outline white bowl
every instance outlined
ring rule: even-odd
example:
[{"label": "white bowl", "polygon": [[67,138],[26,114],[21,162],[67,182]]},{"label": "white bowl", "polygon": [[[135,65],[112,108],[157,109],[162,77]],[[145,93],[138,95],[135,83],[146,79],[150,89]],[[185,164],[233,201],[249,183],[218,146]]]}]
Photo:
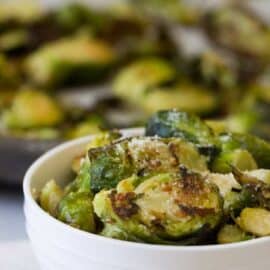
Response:
[{"label": "white bowl", "polygon": [[[24,181],[26,228],[35,253],[43,270],[148,270],[257,270],[270,269],[269,251],[270,251],[270,238],[263,238],[235,244],[204,246],[167,246],[144,244],[121,241],[107,238],[75,229],[55,219],[49,215],[39,207],[35,200],[35,195],[47,181],[53,178],[59,183],[64,185],[69,177],[72,159],[83,152],[87,143],[92,139],[88,137],[67,143],[55,148],[44,155],[33,164],[26,174]],[[136,129],[124,131],[127,136],[140,134],[143,131]]]}]

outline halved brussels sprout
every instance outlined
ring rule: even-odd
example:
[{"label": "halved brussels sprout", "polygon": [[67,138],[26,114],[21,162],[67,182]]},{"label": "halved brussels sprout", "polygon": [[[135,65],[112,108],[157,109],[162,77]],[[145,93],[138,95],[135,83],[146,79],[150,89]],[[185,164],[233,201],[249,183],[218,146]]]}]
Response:
[{"label": "halved brussels sprout", "polygon": [[147,59],[138,60],[123,69],[116,77],[113,84],[113,90],[116,95],[120,98],[122,98],[136,105],[143,100],[146,92],[154,88],[167,83],[175,79],[176,72],[172,65],[165,60],[157,58],[149,58]]},{"label": "halved brussels sprout", "polygon": [[87,192],[70,192],[60,201],[59,206],[59,210],[58,219],[76,228],[87,231],[91,232],[95,232],[96,228],[92,202],[92,195]]},{"label": "halved brussels sprout", "polygon": [[54,126],[62,122],[64,117],[63,112],[57,103],[49,96],[45,93],[40,91],[28,89],[25,89],[18,92],[14,99],[10,109],[6,110],[3,114],[3,120],[4,124],[7,128],[16,129],[36,128],[43,127]]},{"label": "halved brussels sprout", "polygon": [[179,240],[197,233],[202,229],[207,227],[211,231],[218,225],[221,220],[223,203],[216,186],[205,180],[198,174],[189,171],[182,167],[180,174],[162,174],[142,179],[133,178],[123,181],[131,181],[131,187],[133,184],[133,191],[129,188],[125,191],[121,182],[118,184],[121,186],[120,191],[116,190],[102,191],[96,195],[93,201],[95,212],[103,222],[113,224],[126,232],[147,242],[152,243],[162,243],[162,241]]},{"label": "halved brussels sprout", "polygon": [[106,75],[109,69],[116,60],[116,56],[114,51],[109,44],[106,43],[101,40],[92,39],[82,36],[77,37],[62,39],[46,45],[35,52],[26,59],[26,68],[27,74],[31,80],[40,85],[50,85],[48,86],[56,85],[71,84],[96,81]]},{"label": "halved brussels sprout", "polygon": [[[264,182],[266,180],[264,179],[260,179],[256,177],[251,173],[242,172],[236,168],[232,167],[235,178],[242,186],[242,190],[245,194],[249,195],[253,203],[253,205],[258,206],[265,208],[270,209],[270,185]],[[262,174],[254,173],[260,177],[264,175]]]},{"label": "halved brussels sprout", "polygon": [[270,168],[270,145],[268,142],[261,139],[255,136],[249,134],[231,133],[226,133],[228,134],[223,134],[219,136],[219,140],[223,151],[226,152],[235,151],[233,150],[240,149],[247,150],[254,158],[259,168],[263,168],[267,169]]},{"label": "halved brussels sprout", "polygon": [[192,113],[205,114],[210,112],[216,109],[218,102],[217,97],[215,94],[201,86],[186,82],[182,82],[172,87],[157,87],[151,91],[148,91],[142,99],[140,105],[147,114],[152,114],[160,110],[167,110],[173,108]]},{"label": "halved brussels sprout", "polygon": [[104,188],[107,189],[113,188],[122,180],[133,175],[146,176],[150,174],[166,172],[177,171],[180,164],[187,166],[187,168],[199,171],[207,171],[206,158],[200,155],[198,151],[194,145],[177,138],[173,139],[165,139],[137,137],[129,139],[126,139],[103,148],[97,148],[90,150],[88,155],[90,160],[91,166],[90,172],[91,178],[91,187],[92,191],[97,192]]},{"label": "halved brussels sprout", "polygon": [[218,233],[217,240],[217,242],[220,244],[226,244],[240,242],[250,240],[254,238],[256,238],[242,230],[236,225],[225,225],[225,227],[224,225]]},{"label": "halved brussels sprout", "polygon": [[160,111],[153,115],[149,120],[146,127],[146,136],[153,136],[157,135],[161,137],[179,137],[192,142],[207,145],[213,144],[214,140],[214,135],[213,131],[209,128],[207,124],[198,117],[194,115],[184,112],[177,110],[167,110],[163,111]]},{"label": "halved brussels sprout", "polygon": [[256,162],[253,157],[247,150],[237,149],[235,150],[226,152],[226,151],[222,152],[216,157],[212,163],[212,169],[214,172],[225,173],[231,172],[232,170],[231,166],[233,165],[234,166],[241,170],[254,170],[258,168]]},{"label": "halved brussels sprout", "polygon": [[216,10],[212,12],[206,17],[206,21],[207,29],[211,36],[218,44],[222,46],[230,49],[238,53],[254,57],[264,58],[270,56],[269,51],[270,37],[268,29],[260,21],[258,17],[256,18],[252,15],[240,8],[234,7],[224,7],[224,8]]},{"label": "halved brussels sprout", "polygon": [[243,231],[254,234],[254,235],[262,237],[263,236],[269,236],[270,234],[270,211],[260,208],[245,208],[241,213],[239,218],[237,219],[237,223]]},{"label": "halved brussels sprout", "polygon": [[42,208],[46,211],[51,215],[55,217],[57,217],[58,213],[58,206],[60,202],[64,195],[64,191],[58,186],[54,180],[52,180],[48,182],[47,181],[46,185],[42,188],[41,193],[39,197],[39,202]]}]

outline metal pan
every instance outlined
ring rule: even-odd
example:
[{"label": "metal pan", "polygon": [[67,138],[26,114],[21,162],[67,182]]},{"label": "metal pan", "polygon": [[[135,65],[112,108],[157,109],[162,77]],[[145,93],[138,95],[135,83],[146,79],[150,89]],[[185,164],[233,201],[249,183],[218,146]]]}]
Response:
[{"label": "metal pan", "polygon": [[45,152],[57,145],[61,141],[51,140],[33,140],[17,138],[7,137],[0,137],[0,181],[5,184],[12,185],[16,185],[21,184],[25,172],[32,162]]}]

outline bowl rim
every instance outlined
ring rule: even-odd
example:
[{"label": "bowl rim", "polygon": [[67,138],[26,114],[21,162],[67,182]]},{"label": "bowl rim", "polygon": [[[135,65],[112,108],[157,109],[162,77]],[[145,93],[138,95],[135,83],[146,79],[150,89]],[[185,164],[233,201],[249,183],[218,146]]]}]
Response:
[{"label": "bowl rim", "polygon": [[[48,151],[36,160],[30,167],[27,171],[24,177],[23,184],[23,189],[25,204],[29,204],[29,206],[39,213],[44,219],[47,218],[50,223],[69,233],[72,233],[75,237],[76,235],[87,238],[93,241],[102,241],[109,244],[115,244],[123,247],[136,248],[140,248],[156,250],[161,251],[180,251],[184,252],[191,251],[189,252],[212,251],[218,251],[230,249],[245,248],[259,244],[270,243],[270,237],[263,237],[246,241],[235,243],[225,244],[205,245],[183,246],[140,243],[121,240],[110,238],[106,238],[106,237],[80,230],[62,222],[55,218],[50,215],[40,207],[34,198],[32,192],[31,188],[32,178],[33,175],[45,161],[49,160],[51,157],[64,151],[71,147],[74,147],[89,143],[93,135],[88,136],[66,142],[59,145],[55,147]],[[119,131],[130,136],[137,134],[142,133],[143,128],[133,128],[129,129],[123,129]]]}]

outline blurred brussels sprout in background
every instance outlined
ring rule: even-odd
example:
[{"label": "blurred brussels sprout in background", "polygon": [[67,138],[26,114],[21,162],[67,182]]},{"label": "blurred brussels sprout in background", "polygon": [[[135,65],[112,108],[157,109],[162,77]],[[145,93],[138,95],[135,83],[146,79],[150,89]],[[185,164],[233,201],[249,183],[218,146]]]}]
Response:
[{"label": "blurred brussels sprout in background", "polygon": [[130,2],[141,11],[145,12],[146,15],[149,15],[157,18],[161,18],[172,22],[181,23],[185,25],[192,25],[198,23],[200,19],[201,15],[199,9],[192,5],[180,0],[153,0],[147,1],[135,0],[137,1],[131,0]]},{"label": "blurred brussels sprout in background", "polygon": [[190,82],[179,82],[174,86],[162,87],[157,87],[150,90],[146,92],[144,96],[138,104],[148,115],[160,110],[166,110],[174,108],[191,113],[196,113],[201,115],[210,113],[214,111],[217,107],[219,102],[217,96],[212,92],[202,86],[194,84]]},{"label": "blurred brussels sprout in background", "polygon": [[90,134],[95,134],[100,132],[100,129],[104,123],[103,122],[102,118],[96,115],[92,115],[94,116],[89,116],[86,120],[79,123],[75,126],[71,128],[72,129],[67,132],[67,137],[71,139],[82,137],[86,136]]},{"label": "blurred brussels sprout in background", "polygon": [[194,77],[195,80],[200,80],[207,85],[213,88],[217,88],[226,89],[235,88],[238,82],[238,76],[234,61],[230,58],[224,53],[218,51],[211,50],[204,52],[198,56],[193,59],[190,64],[191,73]]},{"label": "blurred brussels sprout in background", "polygon": [[119,73],[114,80],[113,85],[113,90],[116,95],[126,101],[134,104],[139,105],[143,100],[147,92],[152,90],[159,86],[164,85],[171,82],[175,80],[176,76],[176,71],[170,63],[165,60],[157,58],[149,58],[140,60],[134,62],[128,66],[123,68]]},{"label": "blurred brussels sprout in background", "polygon": [[7,58],[4,55],[0,54],[0,91],[4,91],[9,89],[6,88],[12,88],[17,87],[19,82],[20,82],[20,77],[18,73],[17,67],[16,67],[15,63],[9,62]]},{"label": "blurred brussels sprout in background", "polygon": [[41,14],[42,14],[40,5],[36,1],[30,0],[25,0],[23,4],[22,4],[18,1],[14,0],[16,1],[3,1],[1,2],[0,13],[0,25],[3,24],[7,24],[8,22],[25,23],[31,22],[34,20],[38,19]]},{"label": "blurred brussels sprout in background", "polygon": [[49,86],[53,86],[67,84],[72,84],[89,82],[93,82],[104,77],[102,76],[107,73],[109,69],[116,60],[116,56],[114,51],[110,45],[100,40],[90,39],[86,37],[74,37],[76,38],[63,39],[47,45],[35,52],[26,59],[26,68],[28,76],[30,77],[32,81],[40,85]]},{"label": "blurred brussels sprout in background", "polygon": [[269,32],[267,28],[262,23],[259,18],[252,15],[247,11],[241,8],[234,6],[230,7],[226,7],[219,9],[215,10],[206,16],[206,27],[208,32],[213,39],[217,44],[248,57],[258,57],[262,59],[267,58],[269,59],[269,52],[268,48],[270,40]]},{"label": "blurred brussels sprout in background", "polygon": [[24,89],[20,91],[15,97],[10,108],[5,111],[2,117],[2,121],[7,129],[15,129],[40,128],[58,125],[63,121],[64,115],[61,109],[54,99],[44,93],[40,91],[29,89]]}]

